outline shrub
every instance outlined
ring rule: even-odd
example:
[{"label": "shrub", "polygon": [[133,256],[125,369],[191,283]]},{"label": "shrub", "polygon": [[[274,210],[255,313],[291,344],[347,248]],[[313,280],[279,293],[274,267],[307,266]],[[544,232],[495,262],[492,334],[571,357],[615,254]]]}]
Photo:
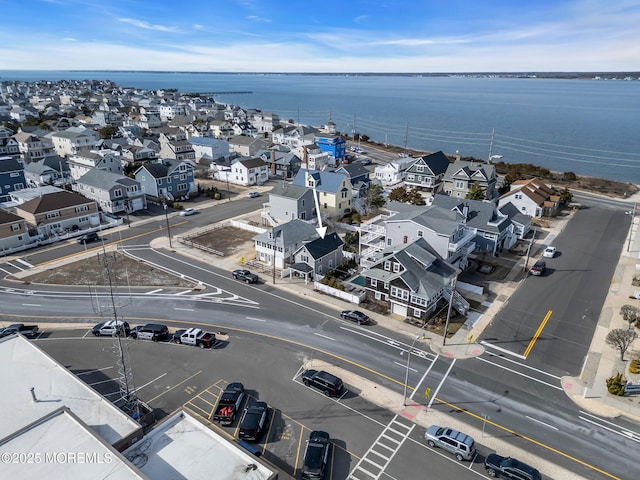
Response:
[{"label": "shrub", "polygon": [[640,373],[640,360],[638,359],[633,359],[635,360],[631,360],[629,367],[629,372],[633,374],[637,374]]},{"label": "shrub", "polygon": [[615,375],[607,379],[606,382],[608,392],[613,395],[622,396],[624,395],[624,384],[622,378],[622,374],[618,373]]}]

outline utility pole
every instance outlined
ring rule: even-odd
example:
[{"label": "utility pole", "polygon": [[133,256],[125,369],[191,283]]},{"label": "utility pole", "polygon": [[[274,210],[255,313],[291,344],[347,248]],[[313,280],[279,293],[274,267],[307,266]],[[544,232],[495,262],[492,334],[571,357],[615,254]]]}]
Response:
[{"label": "utility pole", "polygon": [[409,127],[409,123],[407,121],[406,126],[405,135],[404,150],[404,154],[406,155],[408,140]]},{"label": "utility pole", "polygon": [[533,234],[528,246],[525,260],[524,267],[523,271],[526,272],[528,268],[528,264],[531,248],[536,235],[536,229],[534,228]]},{"label": "utility pole", "polygon": [[170,249],[171,248],[173,248],[172,245],[171,235],[170,226],[168,218],[168,211],[167,213],[168,207],[166,201],[163,204],[165,216],[166,223],[169,240]]},{"label": "utility pole", "polygon": [[450,297],[445,325],[443,336],[443,346],[447,345],[446,344],[446,340],[448,331],[448,327],[450,319],[455,289],[457,278],[457,273],[452,281],[451,288]]},{"label": "utility pole", "polygon": [[488,163],[491,163],[492,155],[493,148],[494,138],[495,129],[493,128],[492,130],[490,144],[489,150]]}]

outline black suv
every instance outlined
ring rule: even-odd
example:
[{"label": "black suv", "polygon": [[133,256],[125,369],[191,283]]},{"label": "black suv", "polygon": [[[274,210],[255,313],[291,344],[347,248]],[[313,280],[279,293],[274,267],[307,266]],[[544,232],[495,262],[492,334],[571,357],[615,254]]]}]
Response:
[{"label": "black suv", "polygon": [[248,407],[246,407],[241,418],[238,433],[239,438],[251,441],[258,441],[260,437],[267,419],[267,413],[268,407],[266,402],[261,402],[259,401]]},{"label": "black suv", "polygon": [[367,315],[360,311],[356,310],[346,310],[341,312],[341,317],[342,319],[354,321],[360,325],[365,325],[369,323],[370,319]]},{"label": "black suv", "polygon": [[330,450],[330,437],[328,433],[323,431],[312,431],[307,442],[305,451],[303,464],[301,472],[301,480],[314,480],[324,478]]},{"label": "black suv", "polygon": [[98,241],[100,238],[96,232],[91,232],[81,236],[77,239],[77,243],[82,244],[90,243],[91,242]]},{"label": "black suv", "polygon": [[131,338],[136,339],[158,341],[165,338],[169,335],[168,327],[166,325],[158,324],[147,324],[143,326],[138,326],[133,328],[130,334]]},{"label": "black suv", "polygon": [[484,462],[486,471],[489,476],[494,477],[521,480],[541,480],[541,476],[538,470],[511,457],[505,457],[495,454],[489,454]]},{"label": "black suv", "polygon": [[328,396],[337,396],[343,388],[343,381],[338,377],[324,371],[320,371],[309,369],[302,374],[302,381],[305,386],[311,386],[316,388]]}]

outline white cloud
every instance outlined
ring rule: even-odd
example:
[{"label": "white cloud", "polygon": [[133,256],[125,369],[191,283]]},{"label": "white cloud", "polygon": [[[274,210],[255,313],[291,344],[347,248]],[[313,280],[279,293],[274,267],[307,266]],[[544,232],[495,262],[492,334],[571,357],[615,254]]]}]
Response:
[{"label": "white cloud", "polygon": [[178,33],[179,29],[176,27],[162,25],[158,25],[150,24],[144,21],[130,18],[119,18],[118,21],[124,23],[130,24],[139,28],[157,31],[172,33]]},{"label": "white cloud", "polygon": [[362,15],[360,15],[354,18],[354,23],[359,24],[365,24],[369,18],[371,16],[364,14]]},{"label": "white cloud", "polygon": [[271,19],[254,15],[249,15],[251,16],[247,16],[246,18],[257,23],[271,23]]},{"label": "white cloud", "polygon": [[76,42],[77,40],[76,38],[70,37],[64,37],[63,40],[65,41]]}]

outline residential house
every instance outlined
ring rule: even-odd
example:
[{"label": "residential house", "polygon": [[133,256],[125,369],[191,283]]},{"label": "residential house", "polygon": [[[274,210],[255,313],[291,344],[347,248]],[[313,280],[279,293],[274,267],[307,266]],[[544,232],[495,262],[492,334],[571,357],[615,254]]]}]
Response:
[{"label": "residential house", "polygon": [[16,142],[24,163],[28,163],[41,160],[46,156],[55,154],[55,152],[52,144],[48,139],[39,137],[33,134],[25,132],[20,132],[13,135],[13,138]]},{"label": "residential house", "polygon": [[309,267],[314,276],[322,276],[328,272],[332,271],[337,267],[343,263],[343,249],[344,243],[337,233],[330,233],[321,238],[317,238],[305,244],[296,251],[293,255],[293,263],[291,267],[293,270],[305,272],[309,270],[301,266],[305,265]]},{"label": "residential house", "polygon": [[89,131],[77,130],[72,127],[69,129],[52,133],[48,136],[53,143],[56,153],[61,156],[68,156],[91,151],[95,146],[98,140],[95,135],[89,132]]},{"label": "residential house", "polygon": [[227,141],[213,137],[191,137],[189,140],[195,153],[195,157],[196,163],[211,163],[219,159],[229,158],[229,145]]},{"label": "residential house", "polygon": [[230,152],[234,152],[243,157],[254,157],[258,151],[265,149],[267,145],[265,141],[260,139],[248,136],[236,135],[228,140],[229,148]]},{"label": "residential house", "polygon": [[268,181],[268,166],[260,157],[242,157],[234,160],[231,164],[230,169],[226,168],[214,169],[214,178],[223,181],[227,181],[234,184],[246,186],[255,185],[261,185]]},{"label": "residential house", "polygon": [[96,202],[85,197],[75,192],[62,191],[46,194],[15,206],[16,214],[24,218],[30,225],[35,226],[38,233],[47,237],[62,234],[66,231],[83,230],[98,226],[100,222],[100,216]]},{"label": "residential house", "polygon": [[474,184],[480,185],[485,195],[485,199],[490,200],[494,199],[497,192],[495,188],[497,179],[496,175],[495,166],[486,163],[457,160],[452,164],[449,165],[443,179],[443,190],[447,195],[458,198],[466,198]]},{"label": "residential house", "polygon": [[338,164],[344,161],[346,153],[346,143],[343,137],[335,135],[319,134],[314,135],[314,144],[317,145],[320,150],[327,153],[335,162],[334,164]]},{"label": "residential house", "polygon": [[441,257],[433,247],[422,237],[411,243],[390,248],[384,251],[376,262],[361,273],[365,280],[364,286],[368,299],[385,305],[391,313],[403,317],[412,317],[425,322],[446,302],[453,296],[452,304],[460,311],[467,312],[469,304],[451,287],[458,274],[457,269]]},{"label": "residential house", "polygon": [[30,117],[38,118],[39,115],[37,110],[31,107],[22,107],[18,105],[14,105],[10,111],[10,118],[19,122],[24,122]]},{"label": "residential house", "polygon": [[122,161],[127,163],[146,162],[156,160],[157,156],[156,151],[150,148],[144,146],[134,145],[124,145],[121,150],[121,155]]},{"label": "residential house", "polygon": [[70,169],[66,161],[57,155],[45,157],[43,160],[35,161],[25,165],[24,169],[26,184],[30,187],[42,186],[46,184],[61,185],[67,183],[72,183],[73,179],[71,176]]},{"label": "residential house", "polygon": [[301,158],[304,156],[304,147],[315,143],[315,139],[316,135],[322,135],[321,131],[314,127],[299,125],[301,126],[286,126],[275,129],[272,134],[272,140],[274,144],[287,146],[290,150]]},{"label": "residential house", "polygon": [[252,137],[256,138],[258,136],[258,132],[256,128],[250,123],[246,121],[240,122],[233,124],[233,128],[235,136],[245,136]]},{"label": "residential house", "polygon": [[523,239],[528,233],[531,230],[533,217],[520,212],[516,206],[509,202],[498,208],[500,212],[509,218],[513,226],[513,234],[519,239]]},{"label": "residential house", "polygon": [[9,156],[17,160],[20,160],[20,152],[18,143],[13,137],[13,131],[8,128],[0,126],[0,157]]},{"label": "residential house", "polygon": [[434,194],[441,190],[443,178],[450,164],[449,160],[442,150],[434,153],[420,157],[413,162],[406,171],[404,182],[405,186],[410,187],[417,187]]},{"label": "residential house", "polygon": [[103,170],[94,169],[89,171],[77,180],[74,186],[74,190],[88,198],[96,201],[102,210],[114,214],[122,212],[129,213],[141,210],[146,209],[147,205],[145,195],[141,188],[140,183],[134,179],[118,174]]},{"label": "residential house", "polygon": [[165,158],[181,161],[188,160],[195,161],[195,152],[192,145],[187,139],[186,133],[178,127],[167,127],[159,129],[158,128],[160,148],[160,157]]},{"label": "residential house", "polygon": [[19,216],[2,209],[0,209],[0,254],[5,255],[9,249],[10,250],[23,247],[31,242],[31,238],[28,229],[28,225],[25,219]]},{"label": "residential house", "polygon": [[236,135],[233,128],[233,124],[228,121],[224,120],[213,120],[209,122],[210,128],[216,138],[223,140],[228,140]]},{"label": "residential house", "polygon": [[256,256],[257,260],[268,265],[274,266],[275,260],[275,268],[283,269],[288,264],[293,263],[293,254],[307,242],[311,241],[319,237],[315,227],[301,220],[295,219],[284,224],[275,226],[269,230],[254,237]]},{"label": "residential house", "polygon": [[370,185],[370,173],[361,163],[355,162],[357,163],[343,164],[333,171],[346,174],[353,188],[352,193],[354,198],[366,195],[366,193]]},{"label": "residential house", "polygon": [[280,119],[279,115],[268,112],[264,112],[256,111],[252,113],[250,119],[251,123],[255,128],[258,134],[268,135],[272,133],[274,129],[280,126]]},{"label": "residential house", "polygon": [[64,189],[51,185],[44,185],[42,186],[25,188],[11,192],[10,197],[10,202],[14,204],[18,205],[50,193],[56,193],[65,191]]},{"label": "residential house", "polygon": [[178,104],[172,103],[168,103],[159,105],[159,114],[162,120],[166,121],[171,120],[178,116],[184,116],[188,113],[185,105]]},{"label": "residential house", "polygon": [[263,223],[270,225],[285,223],[293,219],[297,219],[309,221],[316,217],[315,210],[315,203],[312,189],[308,187],[295,185],[283,182],[279,182],[268,192],[269,200],[266,206],[267,210],[263,214]]},{"label": "residential house", "polygon": [[154,113],[150,112],[148,113],[144,113],[139,116],[137,120],[137,123],[139,127],[147,130],[154,129],[158,128],[162,126],[162,121],[161,121],[159,113]]},{"label": "residential house", "polygon": [[319,215],[335,216],[340,218],[352,210],[352,194],[353,188],[347,175],[348,174],[330,171],[314,171],[301,168],[297,173],[293,181],[293,185],[304,186],[313,189],[318,199],[320,210]]},{"label": "residential house", "polygon": [[560,208],[560,195],[552,188],[536,178],[528,180],[522,180],[516,181],[511,184],[510,191],[502,195],[498,200],[499,209],[508,203],[512,203],[521,213],[534,217],[551,216],[555,216],[558,212]]},{"label": "residential house", "polygon": [[0,157],[0,202],[8,201],[10,198],[9,194],[14,191],[22,189],[26,187],[26,182],[23,165],[16,160],[10,157]]},{"label": "residential house", "polygon": [[301,165],[301,161],[299,157],[290,151],[287,147],[274,145],[269,148],[258,151],[256,156],[260,157],[268,166],[270,175],[282,179],[292,179],[299,169]]},{"label": "residential house", "polygon": [[197,187],[194,178],[194,167],[187,162],[167,159],[161,159],[144,165],[134,172],[134,177],[140,184],[143,192],[157,202],[163,199],[173,200],[188,197],[192,194],[197,192]]},{"label": "residential house", "polygon": [[303,156],[305,167],[310,170],[324,170],[331,167],[331,168],[336,166],[336,160],[330,156],[328,152],[321,150],[315,143],[304,146],[304,156]]},{"label": "residential house", "polygon": [[122,174],[123,170],[122,159],[118,152],[109,149],[103,150],[94,150],[86,152],[82,152],[69,156],[67,160],[72,178],[76,181],[90,170],[95,169],[105,170],[113,173]]},{"label": "residential house", "polygon": [[403,157],[386,164],[376,166],[374,170],[374,177],[384,186],[390,186],[395,185],[404,181],[408,168],[417,160],[411,157]]}]

